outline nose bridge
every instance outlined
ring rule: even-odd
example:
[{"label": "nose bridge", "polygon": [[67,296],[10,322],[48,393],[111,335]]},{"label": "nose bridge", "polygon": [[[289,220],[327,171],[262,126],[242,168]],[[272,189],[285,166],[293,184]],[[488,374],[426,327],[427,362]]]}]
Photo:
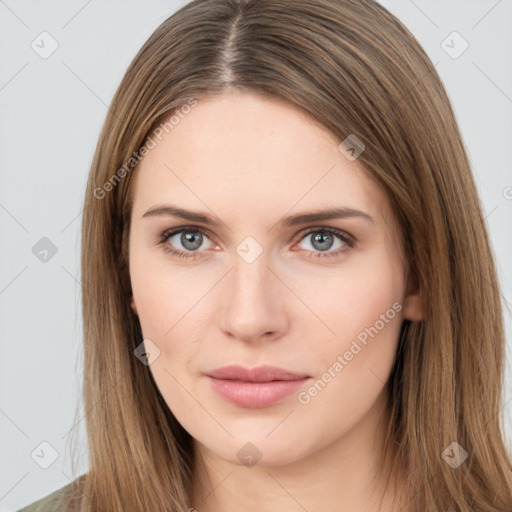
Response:
[{"label": "nose bridge", "polygon": [[272,296],[271,289],[274,283],[270,281],[275,278],[272,273],[268,268],[269,262],[265,255],[262,255],[252,262],[248,262],[237,255],[234,262],[234,267],[231,278],[231,307],[237,309],[246,315],[251,308],[257,308],[261,311],[269,306],[272,300]]},{"label": "nose bridge", "polygon": [[237,254],[234,260],[234,267],[228,279],[222,312],[222,330],[240,339],[250,340],[269,333],[276,334],[284,329],[286,320],[283,302],[278,297],[279,292],[277,279],[268,267],[270,263],[266,255],[262,254],[253,261],[247,260]]}]

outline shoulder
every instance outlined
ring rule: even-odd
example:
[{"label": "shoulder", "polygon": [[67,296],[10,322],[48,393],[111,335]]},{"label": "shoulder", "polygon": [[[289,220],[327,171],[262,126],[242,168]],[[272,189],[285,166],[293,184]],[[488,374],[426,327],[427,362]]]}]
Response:
[{"label": "shoulder", "polygon": [[17,512],[67,512],[70,510],[69,501],[75,482],[68,484],[40,499],[26,506]]}]

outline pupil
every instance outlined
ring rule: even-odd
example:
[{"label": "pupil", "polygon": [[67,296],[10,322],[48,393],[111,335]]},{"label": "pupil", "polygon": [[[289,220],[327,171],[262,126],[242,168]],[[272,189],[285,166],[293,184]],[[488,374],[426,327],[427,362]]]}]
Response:
[{"label": "pupil", "polygon": [[[322,234],[319,233],[313,236],[313,246],[317,249],[322,251],[325,250],[329,249],[332,244],[332,235],[328,233]],[[320,244],[317,248],[316,243]],[[326,242],[330,242],[325,245],[322,245],[326,243]]]},{"label": "pupil", "polygon": [[181,242],[186,249],[191,250],[197,249],[201,246],[202,240],[202,235],[199,233],[189,232],[185,232],[187,233],[182,233]]}]

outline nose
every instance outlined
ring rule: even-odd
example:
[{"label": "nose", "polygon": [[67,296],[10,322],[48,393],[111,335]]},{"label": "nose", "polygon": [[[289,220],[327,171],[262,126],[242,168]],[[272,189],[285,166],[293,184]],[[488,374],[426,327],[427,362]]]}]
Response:
[{"label": "nose", "polygon": [[256,342],[260,340],[274,340],[284,336],[289,326],[289,317],[287,311],[287,289],[268,265],[268,260],[262,255],[254,262],[248,263],[237,256],[232,271],[227,275],[222,289],[220,315],[220,327],[225,334],[235,339],[246,342]]}]

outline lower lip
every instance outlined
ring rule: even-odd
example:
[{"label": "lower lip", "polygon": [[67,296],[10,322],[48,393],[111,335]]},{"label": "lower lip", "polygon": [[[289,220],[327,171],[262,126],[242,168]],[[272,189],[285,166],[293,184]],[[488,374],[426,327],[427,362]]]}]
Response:
[{"label": "lower lip", "polygon": [[283,398],[299,390],[302,385],[309,379],[307,378],[297,380],[262,382],[256,383],[231,380],[225,380],[208,377],[213,389],[224,398],[228,401],[239,406],[252,409],[269,407]]}]

